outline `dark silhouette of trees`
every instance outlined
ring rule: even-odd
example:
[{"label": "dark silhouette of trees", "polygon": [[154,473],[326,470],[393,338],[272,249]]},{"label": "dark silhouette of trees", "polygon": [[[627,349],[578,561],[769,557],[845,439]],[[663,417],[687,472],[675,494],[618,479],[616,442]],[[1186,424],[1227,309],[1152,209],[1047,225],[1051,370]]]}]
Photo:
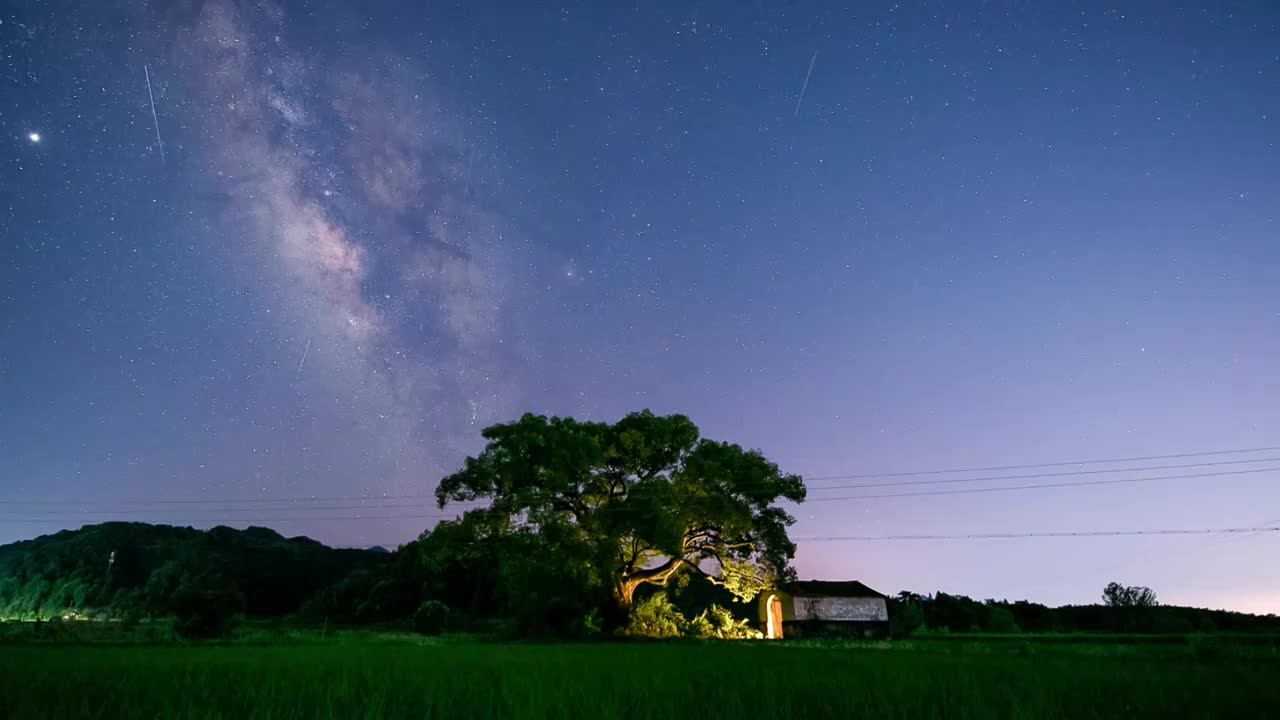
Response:
[{"label": "dark silhouette of trees", "polygon": [[977,600],[964,596],[941,593],[926,596],[904,591],[889,599],[891,631],[897,636],[903,636],[921,628],[936,632],[1031,633],[1119,633],[1182,635],[1197,632],[1259,632],[1274,633],[1280,630],[1280,617],[1155,604],[1155,593],[1146,588],[1122,588],[1118,594],[1113,587],[1110,596],[1125,604],[1104,604],[1051,607],[1027,601]]},{"label": "dark silhouette of trees", "polygon": [[1129,632],[1183,633],[1193,631],[1193,627],[1186,619],[1167,612],[1158,612],[1154,610],[1158,603],[1154,592],[1150,588],[1138,586],[1124,586],[1116,582],[1111,582],[1104,589],[1102,595],[1105,606],[1110,609],[1110,624],[1113,629]]},{"label": "dark silhouette of trees", "polygon": [[897,596],[889,599],[888,604],[890,615],[890,633],[896,637],[906,637],[924,628],[925,622],[921,596],[913,592],[907,591],[900,591]]},{"label": "dark silhouette of trees", "polygon": [[174,618],[174,630],[180,636],[193,639],[215,638],[225,635],[236,625],[245,605],[244,595],[226,576],[221,562],[206,548],[188,545],[181,548],[176,555],[151,573],[144,590],[146,610],[154,616],[170,616]]},{"label": "dark silhouette of trees", "polygon": [[296,612],[308,598],[362,568],[371,568],[389,560],[388,554],[332,549],[306,538],[287,539],[263,527],[240,530],[222,527],[207,531],[141,523],[104,523],[0,547],[0,616],[35,619],[65,616],[137,619],[142,616],[177,616],[180,604],[190,616],[211,617],[215,614],[278,617]]},{"label": "dark silhouette of trees", "polygon": [[[126,629],[145,619],[172,619],[176,632],[192,638],[216,637],[230,631],[239,617],[295,617],[318,625],[396,624],[429,633],[460,629],[494,634],[588,636],[610,628],[650,634],[722,638],[755,636],[756,607],[742,602],[769,581],[791,577],[790,518],[779,503],[804,499],[804,485],[753,451],[701,438],[688,418],[642,412],[610,424],[531,416],[485,430],[488,446],[440,484],[437,501],[488,500],[487,505],[440,524],[393,552],[336,550],[306,538],[286,538],[266,528],[198,530],[140,523],[104,523],[0,547],[0,619],[113,619]],[[916,632],[1185,634],[1196,632],[1278,632],[1280,617],[1159,605],[1152,589],[1109,583],[1100,604],[1052,608],[1028,601],[978,601],[962,595],[901,593],[889,599],[891,632],[898,637]]]},{"label": "dark silhouette of trees", "polygon": [[1104,589],[1102,595],[1105,606],[1113,607],[1152,607],[1158,604],[1155,592],[1148,587],[1136,586],[1124,586],[1116,582],[1111,582]]},{"label": "dark silhouette of trees", "polygon": [[447,629],[450,621],[450,610],[448,606],[436,600],[426,600],[415,612],[413,618],[413,626],[415,631],[424,635],[439,635]]}]

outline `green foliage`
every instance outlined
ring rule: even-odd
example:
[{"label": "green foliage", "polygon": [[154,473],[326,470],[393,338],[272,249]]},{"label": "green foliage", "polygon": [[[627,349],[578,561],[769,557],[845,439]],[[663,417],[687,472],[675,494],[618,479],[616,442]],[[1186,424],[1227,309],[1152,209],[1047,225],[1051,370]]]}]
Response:
[{"label": "green foliage", "polygon": [[733,557],[726,557],[720,561],[719,584],[732,594],[735,601],[744,603],[751,602],[765,589],[777,586],[778,580],[777,576],[771,572],[768,566],[749,560],[743,560]]},{"label": "green foliage", "polygon": [[701,638],[716,639],[758,639],[762,637],[762,633],[754,628],[748,620],[735,617],[732,612],[718,605],[713,604],[696,617],[689,623],[688,634]]},{"label": "green foliage", "polygon": [[696,618],[714,605],[729,608],[734,612],[745,617],[755,617],[757,610],[755,605],[740,602],[737,596],[719,583],[713,582],[704,575],[695,573],[683,573],[673,578],[662,590],[686,618]]},{"label": "green foliage", "polygon": [[186,546],[175,556],[151,574],[144,589],[145,607],[153,616],[173,616],[174,630],[180,637],[191,639],[205,639],[225,636],[231,632],[244,608],[244,596],[226,576],[223,562],[205,548]]},{"label": "green foliage", "polygon": [[987,604],[986,614],[981,628],[986,632],[999,633],[1017,633],[1022,632],[1013,614],[1007,607],[997,604]]},{"label": "green foliage", "polygon": [[368,569],[357,570],[333,585],[319,592],[306,601],[297,613],[297,619],[306,623],[318,624],[332,622],[336,624],[354,624],[363,620],[361,611],[374,586],[379,582],[386,570],[382,568],[378,570]]},{"label": "green foliage", "polygon": [[[1051,607],[1025,601],[977,601],[967,597],[939,592],[931,596],[904,592],[889,601],[891,633],[899,638],[909,632],[908,627],[927,627],[930,632],[1057,633],[1109,633],[1186,634],[1194,632],[1267,633],[1280,632],[1280,617],[1256,615],[1225,611],[1160,605],[1142,606],[1125,606],[1096,605]],[[913,605],[919,609],[921,624],[906,618],[907,613],[915,614]]]},{"label": "green foliage", "polygon": [[708,639],[754,639],[762,637],[761,633],[752,626],[749,620],[737,617],[729,610],[717,604],[712,604],[703,610],[690,621],[672,601],[666,591],[659,590],[638,601],[633,605],[625,632],[629,635],[656,638],[672,638],[684,636]]},{"label": "green foliage", "polygon": [[143,611],[141,607],[137,605],[130,605],[122,612],[118,618],[122,629],[127,632],[131,632],[137,628],[141,623],[143,618]]},{"label": "green foliage", "polygon": [[584,615],[581,622],[581,635],[584,637],[592,637],[598,635],[603,632],[604,628],[598,611],[593,608]]},{"label": "green foliage", "polygon": [[707,639],[716,637],[716,629],[712,622],[707,616],[705,611],[686,624],[684,632],[693,637]]},{"label": "green foliage", "polygon": [[662,585],[683,570],[701,572],[729,586],[744,599],[753,596],[764,582],[791,577],[789,562],[796,551],[785,530],[795,520],[777,505],[780,500],[803,501],[806,492],[800,477],[783,473],[758,452],[700,437],[697,427],[683,415],[656,416],[645,410],[611,424],[525,414],[518,422],[491,426],[482,433],[489,443],[478,456],[467,458],[462,470],[443,479],[435,492],[441,508],[450,502],[489,501],[487,516],[498,525],[520,523],[575,569],[567,575],[593,597],[599,587],[609,588],[619,609],[626,610],[637,587],[647,583]]},{"label": "green foliage", "polygon": [[891,636],[900,638],[909,636],[925,627],[925,621],[921,598],[916,594],[904,591],[894,598],[889,598],[887,603],[890,620],[890,632]]},{"label": "green foliage", "polygon": [[434,599],[451,608],[457,621],[464,618],[479,631],[495,627],[527,636],[540,635],[582,636],[593,633],[592,624],[601,622],[597,613],[589,624],[588,617],[607,601],[610,592],[600,572],[587,559],[588,549],[573,536],[538,533],[516,526],[509,519],[482,509],[469,511],[459,520],[443,522],[397,551],[381,569],[355,574],[321,593],[303,609],[302,617],[311,623],[326,619],[342,624],[408,620],[423,602]]},{"label": "green foliage", "polygon": [[425,635],[438,635],[442,633],[448,628],[450,620],[450,610],[448,606],[436,600],[428,600],[423,603],[413,615],[413,625],[415,632]]},{"label": "green foliage", "polygon": [[657,638],[672,638],[684,635],[688,624],[686,618],[668,599],[666,593],[659,591],[632,606],[629,622],[626,629],[627,635]]},{"label": "green foliage", "polygon": [[582,634],[582,619],[590,612],[599,608],[608,596],[608,589],[598,567],[589,560],[591,549],[572,536],[559,536],[553,532],[536,533],[526,529],[521,529],[505,539],[504,546],[510,548],[499,561],[499,590],[507,616],[514,620],[518,632],[525,635],[555,634],[564,636]]},{"label": "green foliage", "polygon": [[205,586],[198,584],[185,584],[179,587],[168,606],[174,617],[173,631],[180,637],[191,639],[209,639],[227,636],[238,623],[243,606],[243,595],[228,585],[224,583]]},{"label": "green foliage", "polygon": [[[242,531],[221,527],[205,532],[194,529],[136,523],[104,523],[0,547],[0,616],[32,619],[58,617],[69,613],[82,617],[116,618],[161,612],[162,596],[180,589],[191,571],[182,558],[200,557],[217,565],[220,578],[243,598],[243,611],[256,616],[278,616],[297,611],[306,599],[357,569],[373,567],[387,556],[363,551],[335,550],[305,538],[286,539],[271,530],[256,527]],[[230,602],[233,593],[208,602]],[[187,597],[188,605],[199,605],[202,601]]]}]

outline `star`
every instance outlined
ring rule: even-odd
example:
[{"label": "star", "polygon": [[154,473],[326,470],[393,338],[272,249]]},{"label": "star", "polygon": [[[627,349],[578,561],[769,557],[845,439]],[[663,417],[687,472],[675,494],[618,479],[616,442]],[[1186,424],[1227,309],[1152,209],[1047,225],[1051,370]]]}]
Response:
[{"label": "star", "polygon": [[37,132],[30,132],[27,136],[31,143],[39,143],[41,140],[41,135]]}]

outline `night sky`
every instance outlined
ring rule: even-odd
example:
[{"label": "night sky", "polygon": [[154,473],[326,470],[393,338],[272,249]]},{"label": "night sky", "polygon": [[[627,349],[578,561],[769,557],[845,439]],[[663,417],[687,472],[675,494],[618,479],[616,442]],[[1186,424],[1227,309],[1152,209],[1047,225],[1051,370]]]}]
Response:
[{"label": "night sky", "polygon": [[[524,2],[403,3],[49,2],[16,1],[0,14],[0,543],[108,519],[244,526],[251,522],[345,546],[402,543],[443,516],[429,497],[437,480],[480,447],[480,428],[530,411],[612,421],[635,409],[687,413],[709,436],[751,446],[812,481],[792,537],[1219,528],[1280,524],[1280,450],[995,472],[838,480],[836,476],[1157,456],[1280,446],[1280,7],[1273,2],[989,2],[859,3],[851,10],[816,2],[577,3],[559,8]],[[800,540],[800,576],[862,580],[874,588],[1091,603],[1108,580],[1153,586],[1163,602],[1280,612],[1280,533],[1197,536],[834,541]],[[1186,479],[966,493],[951,490],[1177,475]],[[933,480],[1173,466],[1195,467],[966,483]]]}]

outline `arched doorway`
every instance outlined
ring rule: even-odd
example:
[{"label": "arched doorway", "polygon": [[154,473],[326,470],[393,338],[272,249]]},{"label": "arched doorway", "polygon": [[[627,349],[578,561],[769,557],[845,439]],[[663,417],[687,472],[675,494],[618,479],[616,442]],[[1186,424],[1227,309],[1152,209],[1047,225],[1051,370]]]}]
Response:
[{"label": "arched doorway", "polygon": [[766,602],[767,612],[766,635],[767,639],[781,639],[783,635],[782,623],[783,619],[782,614],[782,606],[780,598],[776,595],[770,595]]}]

